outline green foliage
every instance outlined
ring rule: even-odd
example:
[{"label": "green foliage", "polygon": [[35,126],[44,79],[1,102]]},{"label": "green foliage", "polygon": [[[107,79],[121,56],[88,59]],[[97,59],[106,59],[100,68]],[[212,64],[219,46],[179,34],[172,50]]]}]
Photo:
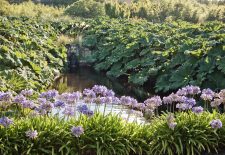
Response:
[{"label": "green foliage", "polygon": [[156,24],[150,23],[143,20],[132,21],[113,19],[99,19],[90,23],[91,28],[85,31],[85,36],[83,44],[93,50],[93,54],[89,58],[90,62],[95,64],[95,68],[98,70],[106,71],[109,76],[119,77],[124,75],[128,77],[128,82],[143,86],[150,78],[152,81],[156,81],[155,87],[157,91],[170,91],[189,84],[216,89],[224,88],[225,84],[221,78],[225,76],[224,67],[224,59],[225,55],[224,50],[225,24],[218,22],[214,22],[202,24],[192,24],[184,22]]},{"label": "green foliage", "polygon": [[64,46],[56,46],[57,35],[57,31],[51,26],[51,23],[44,22],[36,20],[32,20],[27,18],[12,18],[0,17],[0,62],[1,60],[0,69],[0,75],[4,82],[4,86],[0,88],[1,91],[7,89],[17,91],[27,88],[31,88],[35,89],[40,90],[51,84],[54,76],[55,69],[60,70],[63,68],[66,56],[65,54],[66,50]]},{"label": "green foliage", "polygon": [[31,1],[29,1],[17,4],[11,4],[3,0],[3,1],[1,0],[0,5],[0,15],[11,16],[16,16],[20,17],[21,16],[40,18],[47,20],[56,20],[60,19],[60,21],[63,17],[64,21],[66,19],[70,19],[70,18],[64,15],[63,16],[64,8],[58,8],[41,4],[36,4]]},{"label": "green foliage", "polygon": [[75,16],[87,18],[92,18],[102,16],[106,15],[105,14],[104,5],[102,3],[94,1],[95,0],[80,0],[76,2],[71,5],[67,8],[66,7],[65,14],[72,16]]},{"label": "green foliage", "polygon": [[[142,148],[141,144],[146,144],[145,140],[141,140],[139,136],[146,136],[146,132],[142,133],[143,129],[141,126],[135,125],[129,125],[125,123],[117,116],[107,115],[109,116],[104,116],[100,114],[95,114],[93,117],[89,118],[82,116],[77,121],[73,118],[69,120],[60,119],[59,117],[43,117],[45,116],[38,117],[19,119],[14,119],[14,125],[7,129],[0,127],[0,133],[1,137],[0,142],[0,150],[1,154],[12,154],[16,153],[25,154],[41,154],[46,153],[51,154],[54,152],[58,154],[97,154],[101,155],[106,154],[127,154],[134,152],[137,154],[142,154],[146,146]],[[71,127],[80,125],[84,128],[85,134],[78,138],[74,137],[71,132]],[[38,130],[38,138],[34,140],[30,140],[26,137],[25,132],[30,129]],[[135,147],[135,142],[140,145]],[[136,147],[139,147],[139,152],[137,152]]]},{"label": "green foliage", "polygon": [[225,21],[224,13],[225,15],[225,6],[214,3],[202,4],[197,1],[193,0],[179,1],[181,0],[158,0],[160,1],[152,0],[135,0],[135,1],[129,4],[116,1],[107,1],[106,6],[105,4],[106,10],[106,14],[111,17],[134,18],[140,18],[145,19],[152,22],[157,22],[182,20],[190,22],[198,23],[199,22],[201,23],[205,21],[219,20],[220,21]]},{"label": "green foliage", "polygon": [[180,112],[176,114],[176,121],[177,125],[173,131],[168,126],[166,120],[167,115],[163,115],[152,122],[152,126],[150,128],[152,135],[152,139],[150,147],[150,154],[164,154],[173,155],[174,153],[180,155],[184,154],[191,155],[201,154],[203,152],[216,152],[221,145],[223,145],[224,141],[223,137],[221,135],[224,131],[224,127],[218,130],[212,129],[209,122],[214,119],[220,119],[223,123],[225,120],[225,116],[219,114],[215,112],[211,114],[209,112],[205,112],[199,115],[191,112],[188,113],[184,112]]},{"label": "green foliage", "polygon": [[[65,120],[56,116],[37,116],[22,118],[14,118],[14,124],[8,128],[0,127],[0,153],[3,154],[60,154],[93,154],[104,155],[119,154],[126,155],[133,154],[146,155],[151,154],[155,155],[162,154],[166,154],[171,155],[176,154],[180,155],[185,154],[190,155],[203,154],[201,153],[220,151],[219,149],[224,147],[225,137],[225,127],[218,129],[211,128],[210,123],[213,119],[220,119],[224,125],[225,121],[225,115],[214,112],[214,113],[205,112],[201,114],[195,114],[191,112],[180,112],[175,114],[175,120],[177,125],[173,130],[168,127],[167,120],[168,113],[152,120],[150,124],[140,125],[133,123],[127,123],[118,116],[109,114],[105,116],[101,114],[97,113],[92,117],[80,116],[79,119],[70,118],[69,120]],[[73,136],[70,130],[72,126],[82,126],[84,129],[84,134],[77,138]],[[31,129],[37,130],[39,136],[35,139],[27,139],[25,132]]]}]

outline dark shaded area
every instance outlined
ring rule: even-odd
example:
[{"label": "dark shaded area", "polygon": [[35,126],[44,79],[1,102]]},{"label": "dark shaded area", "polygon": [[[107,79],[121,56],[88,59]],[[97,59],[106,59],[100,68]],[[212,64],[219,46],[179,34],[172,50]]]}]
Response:
[{"label": "dark shaded area", "polygon": [[84,66],[80,66],[80,67],[73,70],[73,73],[69,73],[65,74],[60,78],[56,80],[53,87],[56,89],[60,89],[60,85],[65,85],[62,87],[66,87],[69,91],[83,91],[83,89],[92,87],[95,85],[104,85],[110,89],[112,89],[118,96],[127,95],[137,98],[140,102],[141,101],[145,100],[148,96],[152,96],[151,95],[148,90],[145,89],[140,87],[137,87],[130,85],[124,83],[120,80],[112,78],[106,76],[105,73],[97,72],[93,69],[90,67]]}]

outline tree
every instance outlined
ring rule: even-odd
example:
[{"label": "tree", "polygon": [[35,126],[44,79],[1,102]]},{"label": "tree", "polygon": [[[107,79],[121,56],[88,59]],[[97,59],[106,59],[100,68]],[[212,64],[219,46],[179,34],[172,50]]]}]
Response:
[{"label": "tree", "polygon": [[102,3],[91,0],[80,0],[74,3],[65,10],[65,14],[73,16],[77,16],[87,18],[92,18],[96,17],[103,16],[105,15],[105,11],[104,4],[102,4]]}]

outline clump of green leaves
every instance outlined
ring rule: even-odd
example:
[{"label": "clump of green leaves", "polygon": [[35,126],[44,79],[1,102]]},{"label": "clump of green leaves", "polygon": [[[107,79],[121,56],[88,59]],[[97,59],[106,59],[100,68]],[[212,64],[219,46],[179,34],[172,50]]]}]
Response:
[{"label": "clump of green leaves", "polygon": [[55,70],[62,70],[66,57],[66,48],[63,46],[57,46],[56,42],[58,34],[57,33],[50,23],[26,18],[0,17],[0,62],[1,60],[0,69],[0,75],[3,81],[4,85],[0,90],[11,90],[19,92],[23,89],[28,88],[32,88],[38,90],[40,90],[51,84],[54,78]]},{"label": "clump of green leaves", "polygon": [[93,0],[80,0],[76,2],[71,5],[67,8],[66,8],[65,12],[67,15],[74,16],[82,17],[87,18],[92,18],[96,17],[103,16],[105,15],[105,11],[104,4],[103,4],[99,2],[97,2]]},{"label": "clump of green leaves", "polygon": [[[210,126],[210,122],[214,119],[220,119],[224,125],[225,121],[225,116],[224,114],[204,112],[200,114],[196,114],[191,112],[180,112],[175,114],[175,120],[177,124],[174,129],[169,128],[167,121],[168,114],[164,114],[152,120],[150,124],[143,125],[139,125],[135,123],[127,123],[118,116],[116,115],[109,114],[105,116],[97,112],[93,117],[88,117],[83,115],[79,117],[79,119],[70,118],[69,120],[65,120],[56,116],[31,116],[23,118],[14,118],[14,124],[7,128],[0,126],[0,154],[12,154],[16,153],[25,154],[41,154],[46,153],[50,154],[54,153],[67,154],[116,154],[137,154],[141,155],[156,154],[186,154],[191,155],[200,154],[204,152],[219,152],[224,145],[224,141],[225,127],[214,129]],[[84,133],[80,137],[76,137],[71,134],[71,126],[82,126],[84,129]],[[38,136],[34,139],[30,139],[26,136],[25,132],[31,129],[38,131]]]},{"label": "clump of green leaves", "polygon": [[105,71],[110,76],[118,77],[125,76],[128,78],[128,82],[143,86],[150,79],[155,85],[155,90],[165,92],[177,89],[181,87],[189,84],[216,89],[225,88],[225,82],[222,80],[225,75],[224,69],[223,69],[225,57],[224,48],[225,41],[224,40],[225,32],[224,34],[225,24],[218,22],[212,22],[201,24],[192,24],[184,22],[165,23],[157,24],[150,23],[143,20],[132,21],[113,19],[101,19],[93,21],[90,25],[92,26],[86,33],[83,44],[93,50],[93,54],[86,58],[87,60],[95,64],[95,69]]}]

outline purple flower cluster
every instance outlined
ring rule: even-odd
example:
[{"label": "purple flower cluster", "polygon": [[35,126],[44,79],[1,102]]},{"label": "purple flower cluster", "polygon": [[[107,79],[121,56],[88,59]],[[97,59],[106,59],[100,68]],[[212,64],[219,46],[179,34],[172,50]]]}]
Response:
[{"label": "purple flower cluster", "polygon": [[25,101],[26,101],[26,97],[25,97],[22,95],[18,95],[14,97],[13,102],[16,103],[20,103],[20,104]]},{"label": "purple flower cluster", "polygon": [[71,129],[72,134],[76,137],[80,137],[83,133],[84,135],[84,131],[83,127],[79,126],[75,127],[74,125]]},{"label": "purple flower cluster", "polygon": [[96,95],[94,91],[90,89],[84,89],[83,93],[84,97],[85,95],[86,97],[91,99],[96,98]]},{"label": "purple flower cluster", "polygon": [[203,112],[205,110],[200,106],[196,107],[193,107],[192,110],[194,113],[199,114]]},{"label": "purple flower cluster", "polygon": [[215,129],[216,129],[222,128],[222,122],[218,119],[214,119],[216,120],[212,120],[210,123],[211,127]]},{"label": "purple flower cluster", "polygon": [[1,125],[5,127],[9,127],[12,123],[13,125],[13,120],[8,118],[8,117],[3,116],[3,117],[0,118],[0,125]]},{"label": "purple flower cluster", "polygon": [[199,87],[197,86],[187,85],[189,86],[184,87],[180,89],[176,92],[177,95],[181,96],[185,95],[183,96],[192,95],[196,95],[201,93],[201,91]]},{"label": "purple flower cluster", "polygon": [[52,99],[58,95],[58,91],[56,90],[49,90],[49,91],[41,93],[39,97],[41,98],[45,98],[49,100]]},{"label": "purple flower cluster", "polygon": [[202,93],[200,97],[204,100],[207,101],[211,101],[213,98],[215,94],[216,93],[211,90],[212,89],[207,88],[209,89],[204,89],[203,88]]},{"label": "purple flower cluster", "polygon": [[24,96],[28,96],[26,97],[31,96],[32,96],[34,92],[31,88],[30,90],[22,90],[20,94]]},{"label": "purple flower cluster", "polygon": [[95,113],[93,111],[88,108],[86,104],[82,104],[82,105],[77,106],[77,111],[83,114],[89,116],[91,116]]},{"label": "purple flower cluster", "polygon": [[107,87],[99,85],[94,85],[96,86],[93,86],[92,90],[98,95],[106,96],[104,95],[106,94],[108,90]]},{"label": "purple flower cluster", "polygon": [[65,115],[70,116],[74,116],[75,115],[75,111],[74,107],[68,106],[67,105],[62,113]]},{"label": "purple flower cluster", "polygon": [[29,100],[25,100],[21,102],[21,104],[23,108],[27,108],[31,109],[35,108],[35,103],[34,105],[33,101]]},{"label": "purple flower cluster", "polygon": [[82,92],[81,94],[78,90],[77,92],[69,93],[64,93],[60,95],[59,95],[56,97],[58,101],[59,100],[65,102],[67,104],[75,104],[80,98],[81,100],[82,94]]},{"label": "purple flower cluster", "polygon": [[26,136],[27,137],[31,139],[33,139],[37,138],[38,134],[37,130],[29,130],[25,132]]},{"label": "purple flower cluster", "polygon": [[155,109],[162,105],[162,101],[160,97],[161,96],[155,96],[153,97],[152,97],[144,101],[144,103],[147,107],[151,109]]},{"label": "purple flower cluster", "polygon": [[182,96],[181,101],[180,99],[180,103],[177,104],[176,107],[177,108],[181,110],[188,110],[192,108],[196,103],[196,100],[192,98],[187,98],[189,97]]},{"label": "purple flower cluster", "polygon": [[10,102],[12,99],[12,93],[10,92],[0,92],[0,101],[6,102]]},{"label": "purple flower cluster", "polygon": [[58,100],[59,101],[55,101],[54,106],[56,108],[61,108],[65,107],[66,104],[62,101]]},{"label": "purple flower cluster", "polygon": [[53,103],[49,101],[44,98],[38,98],[38,100],[37,100],[40,105],[38,105],[40,106],[36,108],[36,111],[42,114],[46,114],[51,111],[54,107],[54,104]]}]

